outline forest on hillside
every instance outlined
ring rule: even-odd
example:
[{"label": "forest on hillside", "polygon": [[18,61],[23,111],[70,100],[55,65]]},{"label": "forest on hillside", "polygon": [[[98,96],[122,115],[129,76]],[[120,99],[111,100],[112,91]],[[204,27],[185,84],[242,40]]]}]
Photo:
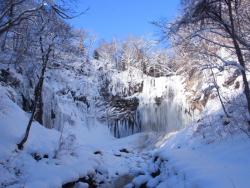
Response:
[{"label": "forest on hillside", "polygon": [[[250,184],[249,176],[250,172],[250,89],[249,85],[250,37],[250,2],[246,0],[180,0],[176,17],[172,19],[158,18],[145,21],[157,30],[156,38],[137,34],[124,37],[113,37],[107,40],[98,38],[94,32],[74,25],[74,19],[90,19],[93,15],[86,2],[78,0],[0,0],[0,188],[96,188],[195,188],[248,188]],[[100,18],[94,24],[109,23],[104,19]],[[171,2],[164,3],[166,11],[170,11]],[[147,8],[145,2],[138,3],[142,9]],[[128,8],[137,5],[126,1]],[[119,26],[113,25],[111,29],[107,24],[106,29],[111,30]],[[136,13],[148,15],[150,13],[137,11]],[[131,27],[132,34],[136,29]],[[133,22],[127,17],[128,22]]]}]

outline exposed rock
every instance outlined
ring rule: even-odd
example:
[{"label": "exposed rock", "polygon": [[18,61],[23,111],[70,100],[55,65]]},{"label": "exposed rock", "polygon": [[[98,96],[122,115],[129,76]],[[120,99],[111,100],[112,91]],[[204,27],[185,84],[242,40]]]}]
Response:
[{"label": "exposed rock", "polygon": [[89,102],[87,101],[87,97],[85,96],[75,96],[73,97],[74,101],[79,101],[84,103],[84,105],[85,103],[88,109],[90,106]]},{"label": "exposed rock", "polygon": [[239,89],[240,87],[240,82],[238,81],[236,82],[235,83],[234,89],[235,87],[235,89]]},{"label": "exposed rock", "polygon": [[162,97],[155,97],[154,99],[157,106],[160,106],[164,98]]},{"label": "exposed rock", "polygon": [[131,99],[125,99],[119,96],[114,96],[111,98],[110,105],[110,106],[118,108],[123,111],[135,111],[137,108],[139,104],[139,100],[136,98],[135,97]]},{"label": "exposed rock", "polygon": [[51,119],[55,119],[56,117],[56,115],[54,111],[53,110],[52,108],[51,113]]},{"label": "exposed rock", "polygon": [[3,82],[15,88],[18,88],[16,87],[20,86],[20,80],[14,77],[14,75],[8,70],[10,69],[1,69],[0,72],[0,82]]},{"label": "exposed rock", "polygon": [[129,153],[129,151],[125,148],[121,149],[118,151],[125,153]]},{"label": "exposed rock", "polygon": [[232,75],[228,77],[228,78],[223,84],[224,87],[228,87],[232,85],[233,85],[238,76],[241,74],[239,70],[238,69],[234,71]]},{"label": "exposed rock", "polygon": [[49,158],[49,155],[48,154],[44,154],[43,157],[44,158]]},{"label": "exposed rock", "polygon": [[124,175],[119,177],[114,181],[113,186],[115,188],[119,188],[123,187],[132,181],[134,177],[130,175]]},{"label": "exposed rock", "polygon": [[40,154],[38,153],[33,153],[31,154],[33,158],[37,161],[40,161],[42,158]]},{"label": "exposed rock", "polygon": [[97,155],[103,155],[101,151],[95,151],[94,154]]},{"label": "exposed rock", "polygon": [[32,109],[33,104],[32,100],[31,102],[23,95],[25,94],[21,94],[22,100],[22,109],[27,112],[30,112]]},{"label": "exposed rock", "polygon": [[151,176],[154,178],[160,175],[161,172],[159,168],[156,170],[156,171],[151,173]]},{"label": "exposed rock", "polygon": [[157,66],[151,67],[149,69],[146,73],[146,75],[157,78],[160,77],[169,76],[173,75],[173,74],[170,69],[164,69],[162,66],[158,65],[159,66],[155,65]]},{"label": "exposed rock", "polygon": [[140,83],[138,83],[132,86],[130,85],[128,89],[128,96],[130,96],[136,93],[141,92],[142,92],[144,83],[143,81]]}]

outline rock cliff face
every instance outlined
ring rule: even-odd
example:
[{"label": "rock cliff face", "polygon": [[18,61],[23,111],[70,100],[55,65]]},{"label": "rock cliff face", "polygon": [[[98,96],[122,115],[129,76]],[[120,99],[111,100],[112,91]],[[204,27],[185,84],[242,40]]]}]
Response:
[{"label": "rock cliff face", "polygon": [[193,117],[193,112],[192,114],[186,98],[182,76],[154,77],[148,76],[135,69],[131,69],[120,73],[115,73],[109,81],[108,85],[106,87],[106,91],[104,97],[107,103],[106,104],[107,114],[104,114],[102,119],[105,119],[108,123],[110,128],[116,137],[122,137],[138,132],[146,131],[163,132],[170,132],[178,130],[184,127],[187,123],[191,121]]},{"label": "rock cliff face", "polygon": [[[112,71],[101,69],[102,63],[82,64],[77,62],[74,63],[49,67],[46,73],[41,108],[38,112],[39,118],[45,127],[59,130],[63,130],[64,126],[73,126],[77,124],[92,126],[98,121],[109,127],[112,133],[117,137],[124,137],[139,132],[151,131],[158,132],[169,132],[176,131],[184,127],[191,121],[199,118],[199,114],[203,112],[209,102],[218,96],[214,83],[210,80],[211,76],[207,73],[194,72],[188,76],[178,75],[159,76],[153,77],[145,74],[139,70],[132,67],[125,71],[120,72],[114,69]],[[17,96],[12,97],[24,110],[28,112],[32,109],[33,101],[33,92],[36,81],[31,79],[34,75],[29,77],[24,74],[7,69],[2,69],[0,72],[0,82],[11,85],[17,91]],[[238,90],[242,89],[238,71],[231,71],[228,77],[222,75],[218,77],[218,84],[225,97],[225,91],[233,89]],[[28,70],[22,70],[27,72]]]},{"label": "rock cliff face", "polygon": [[218,92],[215,86],[219,87],[220,94],[225,97],[231,92],[229,91],[233,89],[237,92],[241,90],[239,79],[239,73],[233,69],[229,69],[223,72],[215,72],[217,79],[215,83],[211,74],[210,70],[202,71],[194,71],[188,75],[183,74],[179,75],[171,75],[159,77],[154,77],[144,74],[140,71],[134,68],[131,68],[126,71],[120,72],[114,72],[105,86],[105,95],[107,113],[103,117],[116,137],[122,137],[138,132],[152,131],[155,132],[169,132],[176,131],[186,126],[191,122],[199,119],[201,114],[202,113],[210,108],[215,99],[219,105],[218,98]]}]

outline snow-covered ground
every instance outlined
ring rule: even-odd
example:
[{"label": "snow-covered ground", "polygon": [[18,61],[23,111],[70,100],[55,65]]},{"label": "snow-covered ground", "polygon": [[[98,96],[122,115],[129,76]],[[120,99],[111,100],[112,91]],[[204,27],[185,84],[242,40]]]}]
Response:
[{"label": "snow-covered ground", "polygon": [[29,139],[23,151],[17,151],[16,145],[21,138],[25,130],[29,115],[24,112],[12,101],[8,97],[8,92],[1,87],[1,97],[0,130],[1,128],[0,137],[0,177],[1,187],[35,187],[39,188],[52,187],[60,187],[64,184],[69,182],[76,181],[80,178],[92,175],[96,181],[103,182],[105,186],[110,186],[110,182],[117,177],[139,170],[144,160],[138,153],[147,136],[143,133],[122,139],[116,139],[110,134],[108,129],[100,125],[95,125],[90,128],[79,126],[72,127],[71,134],[63,133],[69,136],[61,140],[59,131],[51,129],[47,129],[37,123],[33,124]]},{"label": "snow-covered ground", "polygon": [[190,140],[187,129],[172,136],[164,145],[160,150],[154,154],[158,156],[164,161],[161,167],[163,173],[160,178],[162,182],[158,185],[159,188],[172,187],[180,188],[183,187],[190,187],[219,188],[217,187],[226,188],[232,188],[236,187],[245,188],[249,187],[250,183],[249,175],[250,173],[250,161],[249,157],[250,151],[250,141],[248,136],[244,134],[231,136],[226,139],[216,140],[215,142],[208,144],[203,144],[202,139],[195,138]]},{"label": "snow-covered ground", "polygon": [[[135,85],[143,82],[143,88],[141,92],[130,95],[126,94],[127,98],[137,97],[140,102],[138,110],[142,117],[143,132],[119,139],[113,137],[105,122],[100,123],[97,119],[101,108],[96,107],[96,98],[100,98],[98,91],[98,77],[102,73],[99,70],[101,62],[96,62],[92,65],[86,65],[83,71],[80,63],[72,64],[63,68],[48,71],[44,88],[44,121],[45,127],[34,121],[32,127],[30,135],[23,151],[18,151],[16,145],[23,136],[30,114],[21,109],[20,91],[26,93],[23,89],[12,87],[1,82],[0,89],[0,187],[55,188],[70,183],[72,187],[88,187],[87,183],[94,182],[99,187],[113,188],[127,187],[176,188],[181,187],[194,188],[235,188],[247,188],[250,184],[250,139],[244,131],[247,124],[246,106],[242,94],[242,84],[237,92],[229,92],[236,86],[222,87],[221,93],[226,97],[225,101],[230,118],[225,117],[217,97],[208,100],[206,107],[200,115],[195,117],[196,121],[187,126],[190,119],[184,116],[189,107],[186,101],[186,91],[183,85],[183,78],[178,76],[154,78],[144,75],[140,71],[133,69],[123,72],[108,72],[112,77],[109,90],[114,95],[125,92],[129,85]],[[222,74],[218,76],[218,84],[222,86],[226,78]],[[26,81],[20,74],[15,73],[15,75],[22,83]],[[205,82],[199,89],[205,90],[210,86]],[[51,111],[55,112],[55,117],[51,118]],[[26,91],[27,95],[32,95],[32,91]],[[157,106],[156,98],[161,101]],[[84,96],[89,104],[89,108],[86,103]],[[240,82],[239,77],[235,80]]]}]

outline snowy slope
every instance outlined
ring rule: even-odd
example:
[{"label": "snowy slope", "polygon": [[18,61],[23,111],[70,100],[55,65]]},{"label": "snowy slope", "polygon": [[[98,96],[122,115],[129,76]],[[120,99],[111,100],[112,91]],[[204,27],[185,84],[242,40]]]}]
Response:
[{"label": "snowy slope", "polygon": [[249,177],[250,171],[250,161],[249,157],[250,151],[250,141],[247,135],[235,135],[226,139],[218,140],[210,144],[201,144],[203,140],[195,139],[190,141],[187,135],[185,135],[187,131],[182,131],[184,132],[174,136],[157,152],[157,156],[164,160],[169,160],[164,165],[169,174],[165,173],[164,180],[157,187],[195,187],[214,188],[223,187],[231,188],[236,187],[245,188],[249,187],[250,181]]},{"label": "snowy slope", "polygon": [[[95,176],[101,175],[95,179],[107,183],[118,176],[129,173],[132,167],[135,171],[137,162],[143,161],[136,151],[136,150],[147,136],[141,134],[118,140],[112,137],[107,129],[99,124],[89,129],[83,126],[75,126],[71,131],[72,137],[67,137],[63,139],[63,143],[57,154],[55,159],[55,153],[58,149],[60,141],[60,132],[52,129],[47,129],[34,122],[32,128],[28,142],[25,146],[24,151],[16,151],[16,143],[19,141],[25,130],[29,115],[24,112],[12,101],[8,97],[9,92],[1,86],[1,103],[0,124],[0,147],[1,151],[0,156],[0,177],[1,187],[35,187],[39,188],[52,187],[60,187],[64,184],[69,182],[78,180],[78,178],[91,174]],[[129,153],[120,151],[125,148]]]},{"label": "snowy slope", "polygon": [[[223,73],[218,73],[217,79],[221,89],[230,118],[225,117],[214,88],[212,90],[213,98],[209,98],[203,111],[199,116],[190,115],[185,113],[190,107],[186,97],[191,94],[184,88],[183,77],[177,76],[153,78],[142,74],[139,70],[133,68],[123,72],[116,72],[112,70],[105,70],[111,82],[108,89],[114,95],[120,95],[127,99],[138,98],[140,102],[138,108],[144,132],[120,139],[114,138],[105,122],[100,123],[97,119],[103,109],[96,104],[102,99],[99,93],[100,86],[99,79],[103,73],[100,69],[101,62],[86,65],[83,67],[81,63],[76,62],[59,68],[51,67],[46,74],[43,97],[44,107],[43,126],[34,121],[30,135],[24,151],[16,151],[16,145],[24,133],[30,113],[22,111],[21,92],[29,99],[33,89],[27,87],[27,80],[21,74],[15,73],[14,75],[22,83],[20,87],[9,86],[1,82],[0,91],[0,187],[36,187],[40,188],[51,187],[59,187],[70,182],[80,186],[79,179],[84,182],[86,177],[91,177],[99,187],[111,187],[118,188],[127,185],[126,187],[139,187],[143,184],[149,187],[175,187],[200,188],[235,187],[244,188],[249,186],[250,162],[249,158],[250,150],[250,141],[245,133],[247,125],[247,116],[240,78],[235,78],[240,84],[239,90],[235,90],[235,84],[222,87],[227,79]],[[143,83],[143,89],[130,95],[128,87]],[[200,87],[201,93],[201,99],[205,97],[205,92],[211,83],[204,82]],[[184,128],[191,119],[198,119],[188,126]],[[56,117],[51,118],[54,112]]]}]

